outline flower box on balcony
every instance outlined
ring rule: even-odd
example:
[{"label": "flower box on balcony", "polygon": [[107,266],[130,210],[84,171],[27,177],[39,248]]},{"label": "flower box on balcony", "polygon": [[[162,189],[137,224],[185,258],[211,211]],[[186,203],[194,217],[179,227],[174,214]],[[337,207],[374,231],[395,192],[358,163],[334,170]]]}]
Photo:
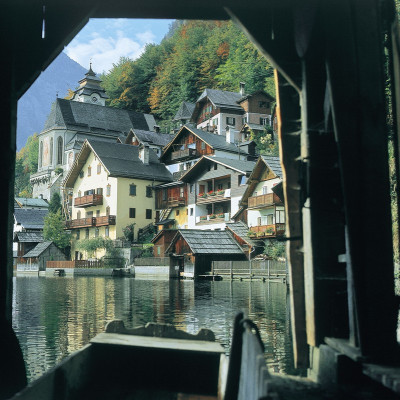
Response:
[{"label": "flower box on balcony", "polygon": [[216,215],[215,214],[211,214],[210,216],[209,214],[209,219],[215,219],[216,217]]},{"label": "flower box on balcony", "polygon": [[224,195],[225,191],[224,189],[220,189],[216,191],[216,194],[219,195]]},{"label": "flower box on balcony", "polygon": [[257,237],[262,237],[266,235],[266,232],[258,232],[257,235]]},{"label": "flower box on balcony", "polygon": [[199,195],[198,196],[202,198],[207,198],[207,194],[205,193],[199,193]]},{"label": "flower box on balcony", "polygon": [[216,192],[212,191],[210,191],[206,194],[209,196],[215,196],[216,194]]},{"label": "flower box on balcony", "polygon": [[216,218],[224,218],[224,213],[218,213],[220,214],[216,214]]},{"label": "flower box on balcony", "polygon": [[207,220],[207,216],[200,216],[200,221],[204,221]]}]

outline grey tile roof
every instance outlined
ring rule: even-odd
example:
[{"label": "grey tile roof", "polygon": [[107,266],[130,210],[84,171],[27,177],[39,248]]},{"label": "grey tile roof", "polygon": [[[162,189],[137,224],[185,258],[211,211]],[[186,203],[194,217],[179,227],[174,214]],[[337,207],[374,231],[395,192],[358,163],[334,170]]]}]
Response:
[{"label": "grey tile roof", "polygon": [[249,228],[248,227],[244,222],[240,221],[239,222],[229,223],[226,224],[226,227],[231,230],[237,235],[245,241],[254,247],[263,247],[265,243],[261,240],[254,240],[248,237]]},{"label": "grey tile roof", "polygon": [[227,143],[225,135],[219,135],[208,132],[203,131],[199,129],[191,127],[186,127],[191,131],[197,135],[197,136],[203,140],[213,148],[217,150],[228,151],[226,152],[245,154],[247,155],[248,153],[241,150],[238,151],[238,147],[232,143]]},{"label": "grey tile roof", "polygon": [[43,229],[45,216],[48,214],[48,209],[31,209],[19,208],[14,210],[14,216],[17,224],[19,224],[25,229]]},{"label": "grey tile roof", "polygon": [[18,204],[19,207],[41,208],[47,208],[49,207],[49,203],[43,199],[33,198],[24,198],[16,197],[15,200]]},{"label": "grey tile roof", "polygon": [[282,178],[282,172],[281,165],[279,157],[273,156],[267,156],[261,155],[262,158],[268,165],[276,175]]},{"label": "grey tile roof", "polygon": [[66,128],[83,132],[110,134],[128,133],[130,129],[134,128],[146,130],[151,130],[156,123],[153,116],[133,111],[98,105],[63,99],[58,99],[53,103],[50,113],[43,130],[47,130],[56,127]]},{"label": "grey tile roof", "polygon": [[102,141],[110,143],[115,143],[120,135],[116,133],[110,133],[105,136],[104,136],[100,134],[95,136],[95,138],[92,136],[94,135],[78,133],[73,136],[69,142],[65,145],[66,150],[77,149],[77,150],[81,149],[81,148],[83,144],[86,139],[95,139],[97,141]]},{"label": "grey tile roof", "polygon": [[88,142],[109,172],[110,176],[157,180],[159,181],[168,182],[172,181],[172,176],[168,169],[159,160],[156,154],[149,148],[149,164],[147,165],[143,164],[139,157],[139,147],[135,146],[117,143],[109,143],[91,140]]},{"label": "grey tile roof", "polygon": [[194,254],[244,254],[241,248],[228,232],[224,231],[194,230],[185,229],[187,230],[179,230],[177,234],[180,234],[187,243]]},{"label": "grey tile roof", "polygon": [[180,106],[180,107],[175,115],[173,120],[175,121],[183,119],[187,119],[190,120],[193,114],[195,108],[195,104],[189,102],[183,101]]},{"label": "grey tile roof", "polygon": [[234,109],[239,111],[243,111],[243,108],[237,103],[242,97],[240,93],[236,92],[231,92],[213,89],[205,89],[196,102],[199,102],[207,97],[215,106],[222,108],[227,108]]},{"label": "grey tile roof", "polygon": [[212,156],[206,156],[205,158],[209,159],[210,160],[214,160],[219,163],[223,164],[234,169],[239,170],[243,172],[250,173],[252,172],[256,163],[255,161],[239,160],[225,158]]},{"label": "grey tile roof", "polygon": [[41,255],[53,242],[51,241],[46,241],[39,243],[31,250],[22,257],[27,258],[37,257]]},{"label": "grey tile roof", "polygon": [[164,147],[165,146],[174,138],[174,136],[169,134],[150,131],[137,129],[133,129],[133,132],[136,136],[140,142],[148,142],[148,143]]},{"label": "grey tile roof", "polygon": [[42,232],[16,232],[14,236],[14,242],[16,241],[20,242],[37,243],[44,241]]}]

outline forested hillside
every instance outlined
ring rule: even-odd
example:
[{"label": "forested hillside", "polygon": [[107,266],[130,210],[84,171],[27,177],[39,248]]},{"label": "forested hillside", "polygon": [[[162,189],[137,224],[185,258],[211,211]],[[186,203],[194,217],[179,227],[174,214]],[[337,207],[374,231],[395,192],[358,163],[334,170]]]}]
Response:
[{"label": "forested hillside", "polygon": [[246,92],[263,89],[274,97],[273,70],[267,61],[259,53],[254,46],[232,22],[208,21],[186,21],[174,25],[163,41],[158,45],[148,45],[141,57],[136,60],[121,59],[110,72],[102,76],[104,86],[110,98],[108,105],[123,108],[127,108],[148,113],[152,111],[162,124],[166,128],[183,100],[194,102],[205,88],[213,88],[232,91],[239,91],[239,82],[246,82]]}]

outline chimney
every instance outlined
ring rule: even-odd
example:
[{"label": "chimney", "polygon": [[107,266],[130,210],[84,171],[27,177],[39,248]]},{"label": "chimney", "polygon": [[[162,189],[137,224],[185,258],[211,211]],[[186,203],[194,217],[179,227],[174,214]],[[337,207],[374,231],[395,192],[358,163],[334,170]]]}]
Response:
[{"label": "chimney", "polygon": [[235,143],[235,141],[238,141],[238,133],[233,126],[228,126],[230,125],[226,126],[226,142],[229,143]]},{"label": "chimney", "polygon": [[245,94],[245,82],[240,82],[240,92],[241,96],[244,96]]},{"label": "chimney", "polygon": [[149,163],[149,146],[146,144],[142,144],[139,149],[139,157],[143,164],[148,165]]},{"label": "chimney", "polygon": [[154,125],[153,128],[156,133],[159,133],[160,131],[160,126],[158,125]]}]

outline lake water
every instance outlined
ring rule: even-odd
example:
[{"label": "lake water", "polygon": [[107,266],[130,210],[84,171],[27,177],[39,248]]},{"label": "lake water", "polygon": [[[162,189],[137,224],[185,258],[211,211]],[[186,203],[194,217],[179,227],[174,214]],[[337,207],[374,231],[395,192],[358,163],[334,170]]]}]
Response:
[{"label": "lake water", "polygon": [[126,327],[130,328],[150,322],[170,323],[190,333],[196,333],[200,328],[205,327],[213,330],[219,342],[229,351],[233,320],[236,313],[241,310],[258,325],[265,347],[265,355],[266,361],[272,371],[294,374],[289,312],[289,300],[286,285],[280,283],[253,281],[225,281],[215,282],[207,281],[195,282],[187,280],[141,280],[129,278],[89,277],[48,277],[26,276],[14,278],[13,315],[13,326],[23,351],[29,381],[34,380],[71,353],[85,345],[97,334],[103,331],[106,322],[115,319],[123,319]]}]

